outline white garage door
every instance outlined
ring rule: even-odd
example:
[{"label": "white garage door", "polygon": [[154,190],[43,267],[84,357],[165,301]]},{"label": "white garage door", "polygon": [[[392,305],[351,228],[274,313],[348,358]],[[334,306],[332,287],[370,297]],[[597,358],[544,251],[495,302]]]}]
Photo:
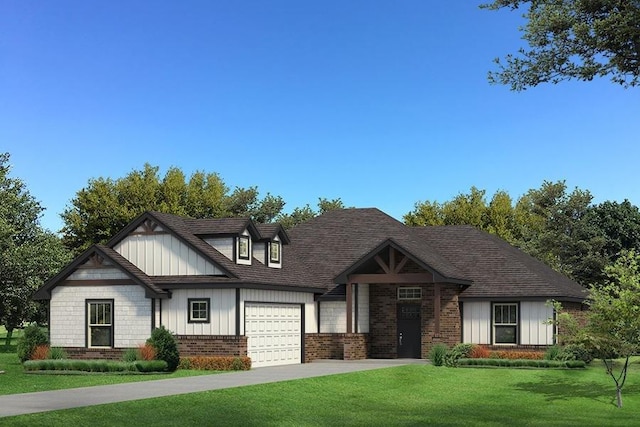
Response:
[{"label": "white garage door", "polygon": [[269,303],[245,303],[245,331],[248,341],[248,356],[252,359],[252,367],[259,367],[301,363],[302,318],[300,305]]}]

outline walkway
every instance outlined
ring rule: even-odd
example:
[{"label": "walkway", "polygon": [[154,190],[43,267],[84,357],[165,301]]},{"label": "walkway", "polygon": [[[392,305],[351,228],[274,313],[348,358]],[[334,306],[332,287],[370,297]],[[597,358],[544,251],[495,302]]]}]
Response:
[{"label": "walkway", "polygon": [[407,359],[379,360],[370,359],[358,361],[314,361],[313,363],[259,368],[248,371],[170,379],[70,389],[0,396],[0,417],[10,416],[50,411],[142,399],[252,385],[368,370],[418,363],[427,363],[423,360]]}]

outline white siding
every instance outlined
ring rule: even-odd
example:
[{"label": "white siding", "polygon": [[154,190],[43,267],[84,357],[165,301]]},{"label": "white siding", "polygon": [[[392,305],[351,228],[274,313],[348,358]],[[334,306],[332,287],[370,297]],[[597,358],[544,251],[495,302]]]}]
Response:
[{"label": "white siding", "polygon": [[255,242],[253,245],[253,255],[256,260],[263,264],[265,264],[266,260],[265,254],[266,254],[268,243],[262,242]]},{"label": "white siding", "polygon": [[130,279],[130,277],[126,274],[117,268],[113,267],[107,268],[80,268],[68,277],[68,280],[119,280]]},{"label": "white siding", "polygon": [[320,311],[320,333],[346,333],[346,303],[343,301],[323,301],[319,303]]},{"label": "white siding", "polygon": [[50,338],[52,346],[69,347],[85,347],[87,322],[86,315],[86,299],[114,299],[114,347],[119,348],[125,348],[136,347],[146,341],[151,333],[151,300],[145,297],[145,291],[141,286],[127,285],[117,285],[113,286],[59,286],[53,289],[50,304]]},{"label": "white siding", "polygon": [[520,303],[520,343],[524,345],[549,345],[553,344],[553,325],[547,325],[543,323],[549,319],[553,318],[553,308],[548,306],[542,301],[527,301]]},{"label": "white siding", "polygon": [[491,344],[491,302],[463,302],[463,342],[467,343],[484,344]]},{"label": "white siding", "polygon": [[[320,333],[346,333],[346,302],[342,301],[326,301],[320,303]],[[358,284],[358,301],[357,320],[358,324],[357,333],[369,333],[369,284]],[[356,320],[355,311],[355,296],[354,294],[353,303],[353,331],[356,332],[355,324]],[[355,294],[355,287],[352,292]]]},{"label": "white siding", "polygon": [[204,241],[213,247],[226,257],[231,260],[233,260],[234,246],[234,237],[223,237],[221,238],[208,238]]},{"label": "white siding", "polygon": [[[317,327],[316,304],[312,293],[267,290],[243,289],[241,292],[241,311],[240,315],[241,319],[245,319],[244,307],[246,302],[264,302],[287,303],[294,303],[305,304],[305,333],[313,333],[317,332]],[[241,322],[241,335],[245,335],[244,326],[244,322]]]},{"label": "white siding", "polygon": [[[169,330],[178,335],[235,335],[235,293],[235,289],[192,289],[188,290],[174,290],[171,299],[162,300],[162,324]],[[188,298],[210,298],[210,323],[188,323]]]},{"label": "white siding", "polygon": [[147,274],[153,276],[178,275],[219,275],[223,274],[221,270],[201,256],[195,251],[171,234],[157,234],[153,235],[133,235],[129,236],[115,246],[115,250]]}]

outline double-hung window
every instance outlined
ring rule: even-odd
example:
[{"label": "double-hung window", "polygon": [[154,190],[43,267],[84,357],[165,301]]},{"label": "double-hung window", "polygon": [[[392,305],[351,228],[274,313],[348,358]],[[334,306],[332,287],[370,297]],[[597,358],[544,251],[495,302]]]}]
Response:
[{"label": "double-hung window", "polygon": [[91,300],[87,302],[87,331],[88,347],[112,347],[114,335],[113,332],[113,300]]},{"label": "double-hung window", "polygon": [[518,316],[518,303],[495,303],[493,306],[493,317],[494,339],[494,344],[517,344]]},{"label": "double-hung window", "polygon": [[210,323],[210,298],[200,298],[196,299],[193,299],[188,299],[188,323]]},{"label": "double-hung window", "polygon": [[270,244],[270,262],[275,263],[280,263],[281,257],[281,245],[279,241],[271,241]]}]

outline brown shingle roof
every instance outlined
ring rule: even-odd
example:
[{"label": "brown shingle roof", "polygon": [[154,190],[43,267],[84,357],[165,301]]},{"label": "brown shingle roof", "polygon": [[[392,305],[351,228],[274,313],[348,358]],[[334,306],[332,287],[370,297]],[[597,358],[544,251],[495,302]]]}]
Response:
[{"label": "brown shingle roof", "polygon": [[586,295],[582,286],[505,241],[495,236],[470,226],[436,226],[434,227],[411,227],[413,232],[473,280],[473,285],[464,291],[459,298],[550,298],[576,300],[583,300]]},{"label": "brown shingle roof", "polygon": [[376,248],[390,240],[407,251],[442,277],[454,281],[465,281],[469,279],[465,273],[435,251],[421,239],[412,233],[410,228],[379,210],[374,208],[356,209],[352,208],[331,211],[292,228],[289,232],[291,239],[287,261],[294,257],[305,267],[308,274],[324,286],[332,286],[340,275]]}]

